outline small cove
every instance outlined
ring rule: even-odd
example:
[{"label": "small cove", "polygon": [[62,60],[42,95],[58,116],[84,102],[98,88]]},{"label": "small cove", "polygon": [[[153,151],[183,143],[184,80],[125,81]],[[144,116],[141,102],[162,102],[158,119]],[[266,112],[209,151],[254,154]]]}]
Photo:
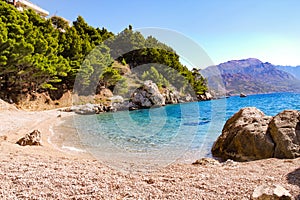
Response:
[{"label": "small cove", "polygon": [[300,94],[292,93],[276,93],[268,94],[250,95],[244,99],[237,96],[217,100],[168,105],[164,107],[132,111],[125,111],[84,116],[78,115],[68,118],[61,124],[53,128],[55,133],[50,140],[63,150],[69,150],[76,149],[76,151],[84,150],[89,152],[97,159],[114,167],[129,170],[148,170],[167,165],[174,162],[185,163],[190,163],[201,157],[211,157],[210,150],[214,142],[221,133],[223,126],[227,119],[243,107],[256,107],[261,110],[267,115],[274,115],[286,109],[300,110]]}]

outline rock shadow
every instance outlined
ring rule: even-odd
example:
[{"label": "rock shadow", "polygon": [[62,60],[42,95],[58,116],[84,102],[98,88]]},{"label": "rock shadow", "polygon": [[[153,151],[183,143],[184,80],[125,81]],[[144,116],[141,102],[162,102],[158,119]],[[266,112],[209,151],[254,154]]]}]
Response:
[{"label": "rock shadow", "polygon": [[[300,168],[299,168],[295,170],[294,171],[289,173],[288,175],[287,173],[287,180],[289,184],[297,185],[300,189]],[[300,200],[300,195],[299,193],[296,197],[295,195],[295,199],[297,200]]]}]

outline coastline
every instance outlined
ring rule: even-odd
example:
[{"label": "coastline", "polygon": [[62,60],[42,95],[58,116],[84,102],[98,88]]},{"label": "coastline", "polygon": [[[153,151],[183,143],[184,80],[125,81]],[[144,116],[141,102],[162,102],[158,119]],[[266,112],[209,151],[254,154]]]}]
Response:
[{"label": "coastline", "polygon": [[[34,198],[53,199],[78,198],[87,199],[91,198],[100,199],[134,199],[138,198],[145,199],[160,199],[165,198],[180,199],[184,197],[188,199],[197,199],[201,198],[210,199],[249,199],[254,189],[261,184],[280,184],[289,191],[295,198],[299,198],[300,188],[300,158],[291,160],[270,159],[241,163],[231,161],[223,163],[211,161],[199,165],[185,164],[172,164],[154,172],[129,174],[131,172],[120,172],[100,162],[87,153],[69,152],[62,151],[54,147],[48,140],[51,135],[51,127],[60,122],[66,117],[73,115],[73,113],[61,113],[56,110],[32,112],[17,110],[0,110],[1,136],[6,135],[8,140],[1,140],[0,145],[1,150],[0,157],[0,199],[15,199]],[[34,129],[40,130],[42,134],[42,146],[27,146],[23,147],[15,144],[18,139]],[[57,117],[60,113],[62,117]]]},{"label": "coastline", "polygon": [[[74,115],[74,113],[61,112],[57,109],[53,109],[55,110],[37,111],[9,110],[0,110],[1,127],[1,131],[0,136],[5,136],[8,138],[4,141],[2,140],[0,144],[2,154],[3,153],[11,153],[16,151],[19,152],[25,151],[29,153],[41,155],[60,156],[65,156],[78,158],[79,157],[87,157],[88,159],[89,153],[82,153],[85,155],[81,155],[70,152],[65,152],[58,148],[55,143],[52,143],[51,138],[54,134],[53,127],[58,124],[63,122],[64,118]],[[36,129],[41,132],[41,142],[42,146],[27,146],[23,147],[15,144],[22,136]]]}]

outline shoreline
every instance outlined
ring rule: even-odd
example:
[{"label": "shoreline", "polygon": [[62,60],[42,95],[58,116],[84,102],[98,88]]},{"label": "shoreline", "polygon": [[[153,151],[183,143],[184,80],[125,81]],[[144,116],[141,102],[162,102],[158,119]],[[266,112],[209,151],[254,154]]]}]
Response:
[{"label": "shoreline", "polygon": [[[55,133],[53,127],[63,122],[64,118],[71,117],[75,113],[63,113],[56,109],[52,110],[40,111],[6,110],[0,110],[1,127],[1,131],[0,136],[5,136],[8,138],[4,141],[1,141],[0,146],[3,152],[10,153],[15,150],[20,151],[25,150],[31,153],[42,154],[50,154],[56,156],[60,156],[64,155],[70,157],[78,158],[79,157],[85,157],[89,158],[88,153],[82,152],[87,155],[76,155],[70,151],[65,152],[54,144],[51,140],[51,136],[52,138]],[[36,129],[41,132],[41,142],[42,146],[27,146],[23,147],[15,144],[22,136]],[[37,152],[33,152],[32,149],[36,150],[36,149],[40,150]],[[59,114],[62,117],[58,117]]]},{"label": "shoreline", "polygon": [[74,113],[68,115],[63,117],[61,115],[60,119],[61,118],[59,122],[53,123],[52,122],[49,126],[49,130],[50,134],[47,139],[47,143],[51,145],[52,147],[58,151],[65,153],[87,153],[87,151],[83,149],[73,146],[67,146],[63,145],[60,147],[59,147],[57,142],[53,142],[53,137],[54,137],[60,133],[58,133],[55,132],[54,127],[59,127],[63,122],[64,124],[64,120],[67,120],[65,119],[71,117],[76,114]]},{"label": "shoreline", "polygon": [[[252,193],[257,186],[263,184],[280,184],[290,192],[296,199],[300,199],[300,158],[291,160],[285,159],[270,159],[241,163],[230,161],[223,163],[216,162],[211,159],[198,165],[173,163],[167,166],[152,172],[139,172],[131,174],[129,170],[124,172],[115,169],[94,158],[87,152],[67,152],[56,149],[48,140],[51,135],[51,128],[74,113],[60,112],[56,110],[32,112],[17,110],[0,110],[1,131],[0,136],[6,135],[8,139],[0,141],[0,198],[7,199],[41,198],[46,199],[55,199],[78,198],[87,199],[91,198],[100,199],[138,199],[162,199],[166,198],[179,199],[185,198],[190,199],[250,199]],[[27,146],[23,147],[15,144],[17,140],[34,129],[40,130],[42,134],[42,146]],[[62,117],[57,117],[60,113]]]}]

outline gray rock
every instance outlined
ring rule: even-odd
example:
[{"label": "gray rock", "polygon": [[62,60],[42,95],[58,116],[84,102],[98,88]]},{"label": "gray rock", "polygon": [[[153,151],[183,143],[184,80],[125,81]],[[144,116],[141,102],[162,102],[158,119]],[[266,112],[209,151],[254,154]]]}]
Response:
[{"label": "gray rock", "polygon": [[246,97],[247,97],[247,95],[243,93],[240,93],[240,97],[243,97],[241,98]]},{"label": "gray rock", "polygon": [[213,95],[211,93],[207,92],[205,92],[205,93],[207,100],[209,100],[213,99]]},{"label": "gray rock", "polygon": [[204,165],[202,166],[211,165],[220,165],[220,162],[214,159],[210,158],[202,158],[200,159],[199,159],[192,163],[194,165]]},{"label": "gray rock", "polygon": [[124,101],[123,97],[118,95],[116,96],[110,97],[109,100],[113,103],[123,103]]},{"label": "gray rock", "polygon": [[95,114],[97,109],[94,104],[92,104],[88,103],[88,104],[78,106],[74,108],[73,109],[75,113],[80,114]]},{"label": "gray rock", "polygon": [[86,115],[97,114],[105,112],[108,112],[115,111],[115,107],[114,109],[113,106],[105,106],[101,104],[91,104],[90,103],[83,105],[79,105],[73,106],[69,108],[64,109],[63,111],[68,112],[75,112],[77,114]]},{"label": "gray rock", "polygon": [[175,104],[179,103],[179,99],[180,97],[178,91],[174,90],[176,89],[172,90],[165,88],[162,93],[162,94],[165,99],[165,103],[168,104]]},{"label": "gray rock", "polygon": [[223,162],[222,165],[225,166],[236,167],[237,166],[237,162],[234,161],[230,159],[229,159],[227,160],[225,161],[227,162]]},{"label": "gray rock", "polygon": [[125,101],[121,103],[118,102],[112,103],[112,105],[116,110],[117,111],[131,110],[135,110],[135,108],[138,109],[138,108],[134,103],[127,101]]},{"label": "gray rock", "polygon": [[213,96],[208,92],[204,92],[206,93],[197,96],[200,101],[205,101],[213,99]]},{"label": "gray rock", "polygon": [[265,185],[261,185],[256,188],[255,189],[252,195],[251,199],[254,200],[291,200],[292,198],[291,194],[284,188],[280,185],[276,184],[272,185],[268,185],[264,184]]},{"label": "gray rock", "polygon": [[133,94],[131,98],[132,102],[140,108],[149,108],[153,106],[164,106],[165,104],[165,99],[161,93],[160,93],[156,84],[149,80],[147,81],[145,81],[142,87],[138,88]]},{"label": "gray rock", "polygon": [[25,146],[27,145],[34,146],[32,145],[39,146],[41,145],[40,141],[41,139],[41,135],[40,131],[36,130],[34,130],[34,131],[28,134],[27,134],[16,142],[16,144],[19,144],[21,146]]},{"label": "gray rock", "polygon": [[180,96],[179,103],[192,102],[194,101],[194,98],[189,94],[185,95],[187,96],[181,97]]},{"label": "gray rock", "polygon": [[132,97],[132,102],[140,107],[150,108],[152,105],[151,100],[150,102],[149,96],[146,91],[145,91],[141,88],[140,88],[136,90]]},{"label": "gray rock", "polygon": [[267,116],[261,111],[253,107],[248,108],[244,108],[232,116],[226,123],[223,128],[222,133],[214,144],[212,148],[212,154],[225,160],[230,159],[238,161],[247,161],[260,159],[269,158],[273,157],[274,151],[274,144],[271,136],[267,133],[268,125],[272,117]]},{"label": "gray rock", "polygon": [[275,148],[274,157],[279,158],[295,158],[300,156],[300,112],[295,110],[285,110],[274,117],[271,121],[269,125],[269,130],[268,130],[274,141],[276,145]]}]

